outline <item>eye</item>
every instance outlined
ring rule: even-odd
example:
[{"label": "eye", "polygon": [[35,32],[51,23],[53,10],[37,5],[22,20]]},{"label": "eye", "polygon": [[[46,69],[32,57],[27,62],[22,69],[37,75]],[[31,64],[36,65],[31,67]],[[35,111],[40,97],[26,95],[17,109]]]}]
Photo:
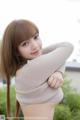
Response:
[{"label": "eye", "polygon": [[34,38],[35,40],[39,38],[39,35],[35,35]]},{"label": "eye", "polygon": [[27,45],[26,44],[26,42],[21,45],[23,46]]},{"label": "eye", "polygon": [[20,45],[22,46],[26,46],[29,45],[29,42],[24,42]]}]

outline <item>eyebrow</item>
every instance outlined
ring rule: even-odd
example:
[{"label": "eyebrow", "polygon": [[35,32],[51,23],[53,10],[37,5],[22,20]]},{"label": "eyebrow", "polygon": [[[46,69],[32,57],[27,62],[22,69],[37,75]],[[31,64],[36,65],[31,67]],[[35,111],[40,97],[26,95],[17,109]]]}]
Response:
[{"label": "eyebrow", "polygon": [[38,32],[36,33],[31,37],[33,37],[40,34]]}]

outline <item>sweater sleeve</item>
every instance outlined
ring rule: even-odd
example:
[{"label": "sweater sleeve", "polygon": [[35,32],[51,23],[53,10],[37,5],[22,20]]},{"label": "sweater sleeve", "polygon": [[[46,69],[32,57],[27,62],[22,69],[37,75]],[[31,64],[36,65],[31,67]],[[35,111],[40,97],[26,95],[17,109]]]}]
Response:
[{"label": "sweater sleeve", "polygon": [[65,62],[71,54],[73,50],[73,45],[71,43],[65,42],[61,42],[63,43],[58,43],[54,48],[54,45],[49,46],[47,50],[46,48],[47,52],[47,53],[40,56],[29,61],[30,62],[22,67],[21,76],[22,74],[21,79],[23,79],[22,75],[23,77],[24,75],[24,80],[22,81],[23,87],[24,85],[27,89],[34,88],[40,85],[45,82],[50,75],[57,70],[60,69],[60,68]]},{"label": "sweater sleeve", "polygon": [[[42,54],[46,54],[52,51],[53,50],[54,50],[61,45],[60,44],[60,43],[56,43],[56,44],[48,46],[45,48],[43,48],[42,53]],[[64,77],[65,67],[65,63],[57,70],[55,70],[61,72]],[[61,44],[62,44],[63,43],[61,43]]]},{"label": "sweater sleeve", "polygon": [[65,69],[65,63],[57,70],[55,70],[61,72],[63,77],[64,77]]},{"label": "sweater sleeve", "polygon": [[60,47],[60,44],[62,47],[62,43],[64,45],[71,44],[69,43],[65,42],[67,43],[63,42],[61,43],[56,43],[49,46],[43,48],[42,50],[42,54],[46,54],[54,50],[59,47]]}]

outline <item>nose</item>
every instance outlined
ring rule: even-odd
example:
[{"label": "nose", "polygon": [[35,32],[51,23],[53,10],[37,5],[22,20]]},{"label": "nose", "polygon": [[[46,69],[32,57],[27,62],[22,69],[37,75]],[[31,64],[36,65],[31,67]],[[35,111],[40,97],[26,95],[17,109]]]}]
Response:
[{"label": "nose", "polygon": [[38,49],[38,43],[34,40],[32,40],[31,45],[31,49],[34,50]]}]

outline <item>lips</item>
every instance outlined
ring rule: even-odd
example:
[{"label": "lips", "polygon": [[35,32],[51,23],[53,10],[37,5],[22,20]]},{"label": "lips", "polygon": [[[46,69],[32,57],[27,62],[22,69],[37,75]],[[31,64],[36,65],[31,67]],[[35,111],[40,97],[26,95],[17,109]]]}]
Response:
[{"label": "lips", "polygon": [[30,54],[36,54],[40,51],[35,51]]}]

